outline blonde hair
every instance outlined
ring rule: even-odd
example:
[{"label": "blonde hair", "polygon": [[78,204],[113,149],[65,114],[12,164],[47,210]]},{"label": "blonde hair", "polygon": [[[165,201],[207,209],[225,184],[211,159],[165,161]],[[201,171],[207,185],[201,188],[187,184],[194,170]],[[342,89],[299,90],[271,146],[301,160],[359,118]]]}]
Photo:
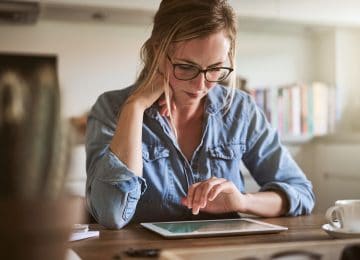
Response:
[{"label": "blonde hair", "polygon": [[[230,41],[229,60],[231,65],[235,70],[235,53],[237,26],[236,17],[235,13],[226,0],[162,0],[158,10],[155,15],[153,29],[150,37],[143,45],[141,51],[141,58],[143,62],[143,67],[137,79],[137,86],[148,87],[152,87],[155,78],[155,74],[159,72],[159,64],[166,59],[166,55],[169,53],[171,43],[179,42],[207,36],[223,30]],[[234,70],[229,81],[230,89],[224,101],[224,106],[229,108],[232,102],[234,93],[236,72]],[[168,74],[164,76],[165,91],[165,98],[170,111],[169,100],[169,89]]]}]

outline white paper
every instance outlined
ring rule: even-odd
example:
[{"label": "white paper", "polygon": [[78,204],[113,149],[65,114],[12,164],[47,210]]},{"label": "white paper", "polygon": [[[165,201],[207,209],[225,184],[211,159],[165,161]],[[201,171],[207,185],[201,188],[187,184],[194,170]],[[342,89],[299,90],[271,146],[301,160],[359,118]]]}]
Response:
[{"label": "white paper", "polygon": [[81,260],[81,259],[72,249],[68,249],[66,253],[65,260]]},{"label": "white paper", "polygon": [[85,232],[73,232],[71,236],[70,237],[69,241],[75,241],[84,239],[92,237],[98,237],[99,235],[99,231],[87,231]]}]

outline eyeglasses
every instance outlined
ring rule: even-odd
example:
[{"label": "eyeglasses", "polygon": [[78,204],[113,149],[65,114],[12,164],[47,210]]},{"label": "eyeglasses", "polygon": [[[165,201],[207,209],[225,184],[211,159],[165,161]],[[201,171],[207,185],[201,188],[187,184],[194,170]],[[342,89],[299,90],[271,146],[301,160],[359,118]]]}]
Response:
[{"label": "eyeglasses", "polygon": [[227,67],[213,67],[206,69],[203,70],[197,66],[189,64],[172,63],[172,61],[168,55],[167,57],[169,60],[173,67],[173,73],[176,79],[186,81],[191,80],[197,77],[200,73],[204,73],[205,79],[209,82],[220,82],[226,79],[234,69]]}]

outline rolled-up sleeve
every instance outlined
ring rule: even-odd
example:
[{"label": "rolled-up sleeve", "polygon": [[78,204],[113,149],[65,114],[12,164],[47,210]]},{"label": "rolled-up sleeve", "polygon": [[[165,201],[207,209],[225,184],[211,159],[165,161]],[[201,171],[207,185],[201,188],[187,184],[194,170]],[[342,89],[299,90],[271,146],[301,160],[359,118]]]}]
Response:
[{"label": "rolled-up sleeve", "polygon": [[312,185],[303,172],[294,160],[286,148],[281,143],[278,134],[267,121],[264,115],[257,107],[250,98],[248,101],[248,114],[247,112],[248,129],[246,142],[247,146],[243,161],[256,181],[261,186],[260,191],[279,190],[285,194],[289,203],[289,209],[286,215],[296,216],[306,214],[310,214],[315,204],[315,197],[312,189]]},{"label": "rolled-up sleeve", "polygon": [[88,209],[95,219],[102,225],[108,228],[115,229],[121,228],[130,221],[135,212],[138,201],[146,189],[146,182],[144,178],[137,176],[108,148],[115,131],[116,125],[117,112],[112,105],[110,101],[103,96],[101,96],[96,103],[90,112],[87,124],[86,141],[86,166],[87,170],[86,193],[86,198]]}]

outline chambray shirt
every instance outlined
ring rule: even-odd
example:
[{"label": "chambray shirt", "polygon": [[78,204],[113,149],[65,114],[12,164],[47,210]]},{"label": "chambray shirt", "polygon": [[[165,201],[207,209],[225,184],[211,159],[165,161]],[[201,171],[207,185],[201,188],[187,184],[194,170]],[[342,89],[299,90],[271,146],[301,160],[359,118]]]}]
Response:
[{"label": "chambray shirt", "polygon": [[241,159],[260,187],[260,191],[281,190],[286,194],[289,204],[288,215],[310,214],[314,205],[314,196],[311,183],[291,157],[288,151],[280,142],[278,134],[267,121],[264,115],[258,108],[251,97],[237,89],[229,111],[225,112],[224,101],[228,88],[217,85],[211,89],[206,98],[202,138],[190,161],[183,155],[167,119],[160,114],[156,103],[145,111],[143,118],[142,139],[143,177],[137,176],[108,148],[116,128],[118,115],[122,105],[135,86],[124,89],[105,93],[100,96],[90,112],[87,128],[86,141],[87,160],[86,161],[87,175],[86,194],[89,211],[98,222],[107,228],[121,228],[129,222],[164,221],[229,217],[229,214],[215,215],[201,213],[195,217],[187,207],[180,204],[181,198],[186,196],[190,185],[206,180],[214,176],[232,181],[240,191],[244,193],[244,181],[240,166]]}]

